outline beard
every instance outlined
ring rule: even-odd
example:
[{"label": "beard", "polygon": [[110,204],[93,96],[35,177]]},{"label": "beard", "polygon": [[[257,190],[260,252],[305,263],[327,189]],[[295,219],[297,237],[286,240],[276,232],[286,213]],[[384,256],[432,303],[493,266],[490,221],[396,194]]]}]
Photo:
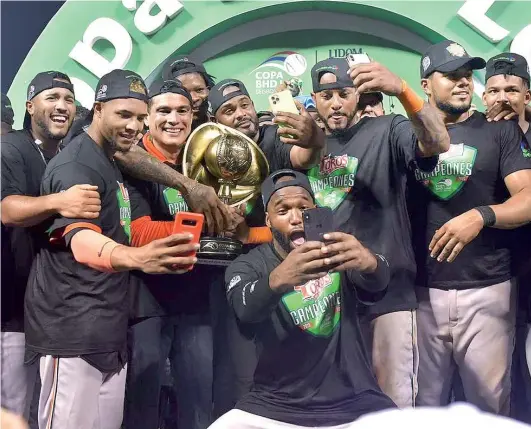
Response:
[{"label": "beard", "polygon": [[52,140],[56,140],[58,141],[64,138],[68,134],[69,126],[66,131],[57,133],[52,133],[52,132],[47,125],[43,111],[38,113],[34,115],[35,122],[40,129],[44,135],[46,139]]},{"label": "beard", "polygon": [[207,102],[203,102],[200,106],[197,115],[197,119],[194,118],[192,121],[192,130],[205,123],[210,121],[210,118],[208,114],[208,104]]},{"label": "beard", "polygon": [[238,123],[235,129],[240,132],[244,134],[251,139],[255,138],[259,131],[259,121],[257,117],[254,119],[250,117],[249,116],[249,121],[253,124],[253,128],[250,128],[246,130],[242,130],[237,128],[239,125]]},{"label": "beard", "polygon": [[438,109],[450,115],[460,115],[466,112],[470,109],[471,105],[471,101],[467,103],[457,106],[451,104],[447,102],[439,101],[441,100],[436,99],[435,102]]},{"label": "beard", "polygon": [[292,250],[291,245],[291,241],[288,236],[282,233],[278,230],[272,227],[271,226],[272,237],[273,235],[273,240],[277,242],[280,247],[287,253],[290,253]]},{"label": "beard", "polygon": [[322,122],[323,122],[325,131],[329,133],[332,137],[340,138],[346,135],[351,126],[353,120],[355,116],[355,112],[353,112],[353,113],[349,115],[347,114],[343,115],[347,118],[347,126],[343,128],[337,128],[333,129],[329,127],[327,120],[328,118],[323,117],[319,112],[318,115]]}]

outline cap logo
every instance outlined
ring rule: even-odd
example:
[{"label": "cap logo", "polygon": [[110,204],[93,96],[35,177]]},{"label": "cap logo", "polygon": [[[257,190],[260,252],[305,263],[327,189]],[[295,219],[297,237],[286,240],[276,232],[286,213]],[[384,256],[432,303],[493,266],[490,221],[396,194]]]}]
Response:
[{"label": "cap logo", "polygon": [[28,92],[28,99],[32,99],[34,97],[35,91],[35,86],[33,85],[31,85]]},{"label": "cap logo", "polygon": [[213,115],[213,110],[212,105],[210,101],[208,101],[208,108],[207,110],[210,115]]},{"label": "cap logo", "polygon": [[422,60],[422,66],[425,73],[427,69],[428,69],[431,64],[431,61],[429,56],[425,56]]},{"label": "cap logo", "polygon": [[325,70],[332,70],[337,71],[338,69],[339,68],[335,65],[331,66],[329,65],[325,65],[327,66],[323,66],[315,70],[317,72],[319,72]]},{"label": "cap logo", "polygon": [[102,85],[98,91],[96,98],[96,100],[98,100],[106,97],[106,95],[108,88],[106,84]]},{"label": "cap logo", "polygon": [[148,95],[147,94],[144,84],[138,79],[133,79],[130,83],[129,90],[133,92],[140,93],[144,95]]},{"label": "cap logo", "polygon": [[456,43],[452,43],[445,49],[453,56],[462,57],[466,55],[466,52],[464,48],[460,45]]},{"label": "cap logo", "polygon": [[189,62],[189,59],[186,57],[182,58],[180,58],[172,62],[170,65],[171,66],[175,65],[176,63],[183,62]]}]

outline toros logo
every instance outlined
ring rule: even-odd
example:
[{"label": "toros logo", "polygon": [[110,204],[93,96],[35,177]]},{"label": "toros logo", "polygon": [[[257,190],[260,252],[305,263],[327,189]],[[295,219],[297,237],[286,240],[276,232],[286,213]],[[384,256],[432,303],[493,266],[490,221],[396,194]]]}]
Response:
[{"label": "toros logo", "polygon": [[321,162],[320,169],[320,173],[324,175],[328,175],[334,171],[343,168],[347,166],[348,162],[348,157],[345,153],[345,155],[324,158]]},{"label": "toros logo", "polygon": [[283,81],[293,77],[298,77],[305,73],[307,69],[307,63],[306,59],[302,54],[292,51],[282,51],[274,54],[257,66],[250,74],[254,73],[256,81],[256,94],[272,94],[277,86]]},{"label": "toros logo", "polygon": [[304,301],[312,299],[318,299],[325,288],[332,283],[331,275],[326,274],[326,275],[316,280],[312,280],[301,286],[294,287],[295,291],[301,294]]}]

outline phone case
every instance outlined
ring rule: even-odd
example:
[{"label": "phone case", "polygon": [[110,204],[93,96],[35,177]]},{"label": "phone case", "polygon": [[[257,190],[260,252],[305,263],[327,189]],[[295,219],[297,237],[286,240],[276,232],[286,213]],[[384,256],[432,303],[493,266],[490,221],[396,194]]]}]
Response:
[{"label": "phone case", "polygon": [[[193,239],[190,241],[193,243],[199,244],[201,232],[203,227],[204,215],[195,213],[183,212],[178,212],[175,217],[174,222],[173,230],[173,234],[182,233],[189,233],[193,235]],[[195,256],[197,252],[193,251],[194,252],[190,252],[189,256]]]},{"label": "phone case", "polygon": [[356,64],[370,63],[371,61],[368,55],[366,54],[348,54],[346,58],[347,62],[348,62],[349,66],[358,65]]},{"label": "phone case", "polygon": [[297,108],[292,95],[289,90],[285,90],[269,95],[269,101],[271,110],[275,115],[279,112],[284,112],[296,114],[300,114]]},{"label": "phone case", "polygon": [[308,209],[303,212],[303,221],[306,241],[324,241],[323,236],[325,234],[333,231],[334,226],[333,217],[333,213],[331,209],[327,207]]}]

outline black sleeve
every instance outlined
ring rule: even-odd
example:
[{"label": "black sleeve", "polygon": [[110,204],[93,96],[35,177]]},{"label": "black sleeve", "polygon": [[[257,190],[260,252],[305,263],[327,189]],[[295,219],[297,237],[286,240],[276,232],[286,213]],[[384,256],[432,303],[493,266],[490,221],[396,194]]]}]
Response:
[{"label": "black sleeve", "polygon": [[396,115],[391,122],[391,128],[389,136],[395,158],[400,164],[404,165],[406,169],[413,170],[417,167],[424,171],[430,171],[437,166],[438,156],[423,158],[418,155],[418,147],[419,141],[413,129],[410,121],[402,115]]},{"label": "black sleeve", "polygon": [[239,258],[228,267],[225,275],[225,279],[227,298],[231,307],[240,321],[245,323],[260,322],[269,316],[278,304],[282,294],[275,293],[269,286],[269,273],[264,272],[251,264],[247,257]]},{"label": "black sleeve", "polygon": [[270,173],[283,169],[292,169],[293,167],[291,162],[290,153],[293,146],[285,143],[281,142],[277,133],[278,126],[274,125],[269,125],[264,131],[264,135],[260,147],[264,153],[268,161],[270,169]]},{"label": "black sleeve", "polygon": [[358,300],[365,305],[372,305],[381,300],[385,296],[390,278],[390,270],[388,262],[382,255],[376,254],[377,263],[377,267],[375,272],[371,274],[362,274],[357,271],[351,270],[347,271],[346,273],[349,280],[354,286]]},{"label": "black sleeve", "polygon": [[2,201],[5,197],[13,195],[28,195],[27,191],[26,172],[24,157],[18,148],[14,144],[3,141],[1,144],[1,179],[2,183],[1,187],[2,191],[1,197]]},{"label": "black sleeve", "polygon": [[531,152],[528,143],[516,122],[511,121],[502,123],[500,132],[500,172],[502,179],[513,173],[520,170],[531,169]]},{"label": "black sleeve", "polygon": [[[44,178],[41,187],[41,194],[46,195],[63,192],[75,185],[82,184],[88,184],[98,186],[98,191],[100,195],[102,206],[102,211],[105,209],[104,204],[106,189],[105,181],[101,175],[94,170],[82,164],[75,162],[70,162],[56,167],[47,174]],[[65,218],[59,215],[55,217],[48,231],[50,235],[62,230],[70,225],[77,224],[91,224],[102,230],[101,213],[99,218],[93,219]]]},{"label": "black sleeve", "polygon": [[133,221],[139,218],[152,215],[152,211],[149,203],[148,194],[148,185],[146,182],[137,180],[130,177],[124,177],[125,185],[128,191],[131,208],[131,220]]}]

